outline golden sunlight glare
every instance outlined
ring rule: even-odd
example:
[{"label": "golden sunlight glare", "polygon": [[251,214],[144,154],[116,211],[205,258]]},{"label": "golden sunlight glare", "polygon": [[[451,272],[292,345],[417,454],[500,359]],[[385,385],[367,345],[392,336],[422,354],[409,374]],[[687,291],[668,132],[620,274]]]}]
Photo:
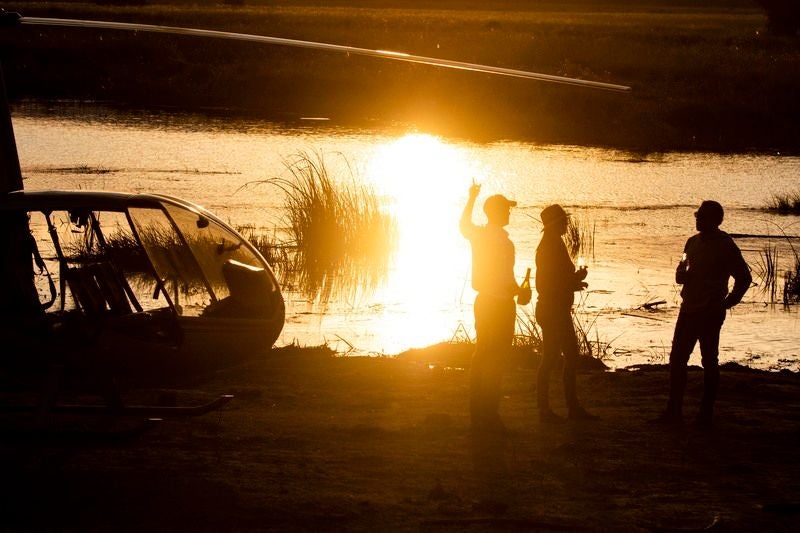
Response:
[{"label": "golden sunlight glare", "polygon": [[[401,321],[387,316],[385,322],[386,330],[397,330],[398,336],[413,330],[415,339],[441,338],[442,328],[453,326],[452,316],[448,318],[449,326],[441,323],[440,309],[451,307],[454,299],[461,299],[469,274],[469,244],[459,235],[458,222],[469,185],[473,178],[481,182],[485,172],[469,155],[467,150],[446,143],[434,136],[423,134],[409,134],[378,148],[367,166],[367,178],[386,201],[398,224],[398,246],[383,300],[391,306],[391,302],[402,302],[405,319]],[[480,221],[481,213],[476,209],[476,221]]]}]

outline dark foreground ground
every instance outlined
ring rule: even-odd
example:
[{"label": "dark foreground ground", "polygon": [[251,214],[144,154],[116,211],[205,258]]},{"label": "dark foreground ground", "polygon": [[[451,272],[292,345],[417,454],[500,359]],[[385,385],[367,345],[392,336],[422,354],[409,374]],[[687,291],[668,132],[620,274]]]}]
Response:
[{"label": "dark foreground ground", "polygon": [[[141,419],[95,420],[42,419],[42,432],[15,430],[32,423],[18,415],[3,415],[0,451],[0,530],[158,530],[415,530],[438,531],[483,530],[775,530],[796,531],[800,523],[800,468],[796,459],[800,440],[800,376],[789,373],[763,373],[734,368],[724,369],[717,426],[710,432],[656,427],[649,423],[665,401],[667,374],[663,367],[620,372],[584,371],[578,381],[585,404],[602,418],[597,422],[542,426],[534,416],[531,364],[510,373],[501,412],[512,432],[505,436],[472,435],[466,413],[467,373],[458,366],[466,362],[469,346],[449,346],[410,353],[396,359],[338,358],[323,349],[283,349],[245,367],[224,371],[170,391],[151,391],[143,400],[193,402],[225,392],[237,395],[224,409],[195,418],[167,419],[135,437],[117,432],[137,425]],[[701,372],[690,374],[688,408],[693,412],[700,392]]]}]

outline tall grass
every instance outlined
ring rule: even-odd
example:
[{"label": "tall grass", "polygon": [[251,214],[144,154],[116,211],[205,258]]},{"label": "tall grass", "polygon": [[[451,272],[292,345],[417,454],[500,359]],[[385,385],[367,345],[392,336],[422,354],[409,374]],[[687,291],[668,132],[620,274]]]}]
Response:
[{"label": "tall grass", "polygon": [[795,304],[800,303],[800,262],[796,262],[795,267],[793,271],[790,270],[785,273],[784,288],[783,298],[784,304]]},{"label": "tall grass", "polygon": [[587,258],[594,258],[594,247],[596,231],[596,222],[591,221],[587,218],[577,215],[573,215],[568,218],[568,224],[566,233],[564,237],[565,243],[570,256],[575,259],[580,256]]},{"label": "tall grass", "polygon": [[309,298],[327,302],[333,295],[376,286],[384,279],[396,240],[397,231],[395,219],[383,211],[372,188],[358,183],[352,174],[345,179],[334,179],[325,163],[323,154],[301,152],[283,162],[289,177],[275,177],[262,182],[279,188],[285,193],[284,208],[288,237],[286,244],[294,250],[288,258],[290,266],[286,272],[299,290]]},{"label": "tall grass", "polygon": [[542,338],[541,329],[536,321],[534,314],[525,308],[518,312],[516,318],[516,331],[514,339],[514,345],[529,348],[533,351],[541,353],[542,343]]},{"label": "tall grass", "polygon": [[[602,341],[596,324],[599,314],[589,315],[584,313],[574,312],[572,317],[578,343],[578,351],[580,355],[592,357],[600,361],[607,359],[613,355],[612,342]],[[514,339],[514,346],[530,348],[533,352],[542,353],[542,331],[533,313],[526,310],[517,312],[516,323],[516,331]]]},{"label": "tall grass", "polygon": [[760,277],[759,289],[762,294],[769,297],[769,302],[775,302],[777,294],[777,286],[778,252],[777,246],[767,243],[759,253],[759,258],[755,265],[756,276]]},{"label": "tall grass", "polygon": [[793,270],[787,270],[785,274],[783,292],[783,302],[787,305],[800,303],[800,255],[794,246],[790,241],[790,245],[793,256]]},{"label": "tall grass", "polygon": [[597,327],[597,320],[599,317],[599,313],[589,314],[573,312],[573,323],[578,341],[579,353],[596,359],[600,361],[604,361],[614,355],[613,341],[605,341],[600,338],[600,333]]},{"label": "tall grass", "polygon": [[800,190],[796,191],[784,193],[774,194],[771,199],[767,204],[765,208],[767,211],[776,212],[782,214],[800,214]]},{"label": "tall grass", "polygon": [[[754,269],[757,276],[761,278],[760,290],[765,294],[769,294],[770,302],[777,302],[777,285],[781,270],[778,260],[778,246],[767,243],[760,253]],[[786,228],[776,225],[789,247],[789,252],[788,256],[789,266],[784,272],[784,278],[782,300],[785,305],[800,303],[800,254],[794,243],[794,237],[786,233]],[[785,205],[796,202],[800,207],[800,191],[793,194],[797,196],[793,200],[788,196],[774,197],[781,200],[775,200],[775,205]]]}]

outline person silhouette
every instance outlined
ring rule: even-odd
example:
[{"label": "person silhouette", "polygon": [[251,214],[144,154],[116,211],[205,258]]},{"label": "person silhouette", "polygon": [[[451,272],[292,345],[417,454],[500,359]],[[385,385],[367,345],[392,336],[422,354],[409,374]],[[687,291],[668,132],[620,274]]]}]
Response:
[{"label": "person silhouette", "polygon": [[[727,233],[719,229],[724,217],[723,207],[717,201],[707,200],[702,202],[695,214],[697,234],[688,239],[684,248],[684,257],[677,265],[675,277],[676,283],[683,285],[681,292],[682,301],[675,327],[669,361],[670,375],[670,392],[666,409],[656,421],[667,423],[680,423],[682,416],[682,402],[687,380],[687,364],[695,345],[699,340],[704,377],[704,386],[700,409],[694,423],[698,428],[709,428],[712,424],[713,411],[720,375],[718,361],[720,331],[726,316],[726,311],[739,303],[752,282],[750,270],[735,242]],[[730,276],[734,278],[734,286],[729,294],[728,286]]]},{"label": "person silhouette", "polygon": [[578,355],[578,344],[571,313],[575,293],[589,286],[584,280],[588,274],[585,266],[576,270],[562,237],[566,233],[569,215],[559,204],[553,204],[543,209],[540,216],[543,224],[543,234],[536,252],[536,267],[535,284],[538,295],[534,314],[542,332],[542,357],[537,376],[537,402],[540,422],[545,423],[559,422],[563,419],[551,409],[549,402],[549,385],[550,375],[562,353],[564,357],[563,380],[569,420],[585,420],[597,418],[582,407],[578,401],[576,387],[576,371]]},{"label": "person silhouette", "polygon": [[471,364],[469,398],[471,421],[473,429],[503,432],[505,427],[498,414],[502,377],[509,360],[513,340],[516,318],[515,296],[530,300],[531,289],[520,288],[514,276],[515,248],[504,227],[509,223],[511,207],[515,207],[517,203],[499,194],[488,197],[483,206],[488,222],[485,226],[477,226],[471,221],[474,205],[480,191],[480,185],[473,183],[459,223],[460,232],[470,241],[472,254],[472,288],[478,292],[473,306],[477,341]]}]

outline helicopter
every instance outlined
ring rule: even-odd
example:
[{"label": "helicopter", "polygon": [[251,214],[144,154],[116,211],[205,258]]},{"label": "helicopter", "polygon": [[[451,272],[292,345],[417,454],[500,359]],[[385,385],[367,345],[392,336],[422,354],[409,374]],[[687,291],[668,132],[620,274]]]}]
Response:
[{"label": "helicopter", "polygon": [[[18,362],[34,353],[56,348],[84,367],[106,367],[110,375],[121,375],[129,379],[179,375],[229,366],[269,350],[281,333],[285,320],[284,300],[278,280],[265,258],[237,231],[204,208],[185,200],[160,194],[138,194],[104,191],[24,191],[11,117],[3,83],[0,89],[0,248],[4,249],[0,277],[0,304],[8,363]],[[614,84],[388,51],[284,38],[190,28],[101,21],[32,17],[1,11],[0,28],[21,26],[96,28],[124,31],[174,34],[182,38],[227,39],[364,56],[618,92],[630,92],[630,87]]]}]

